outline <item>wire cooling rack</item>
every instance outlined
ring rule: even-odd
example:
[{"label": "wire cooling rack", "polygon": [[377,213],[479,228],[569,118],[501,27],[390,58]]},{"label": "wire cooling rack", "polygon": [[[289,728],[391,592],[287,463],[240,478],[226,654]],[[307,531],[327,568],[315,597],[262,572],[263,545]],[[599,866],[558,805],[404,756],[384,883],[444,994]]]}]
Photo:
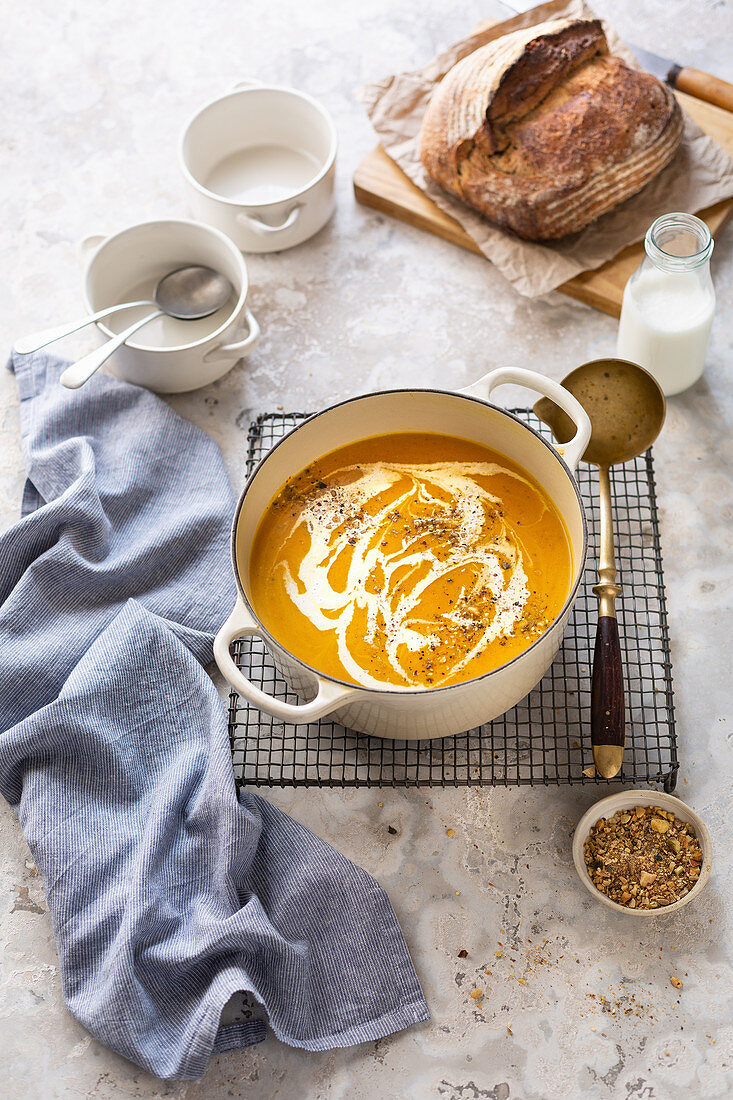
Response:
[{"label": "wire cooling rack", "polygon": [[[675,788],[678,768],[669,641],[652,456],[650,450],[636,460],[611,469],[619,579],[623,590],[617,606],[625,675],[626,741],[623,770],[613,781],[595,775],[590,744],[590,676],[598,607],[592,588],[596,580],[599,521],[597,468],[580,463],[578,478],[589,524],[589,550],[586,570],[559,654],[540,684],[512,710],[476,730],[438,740],[394,741],[354,733],[329,720],[298,726],[284,724],[248,706],[235,692],[230,693],[229,730],[237,785],[348,787],[449,787],[491,785],[543,785],[605,783],[658,783],[668,792]],[[232,657],[248,677],[269,694],[298,703],[259,641],[250,639],[233,642]],[[248,473],[279,439],[308,415],[268,413],[253,422],[249,431]],[[513,412],[549,439],[551,433],[529,410],[518,409]]]}]

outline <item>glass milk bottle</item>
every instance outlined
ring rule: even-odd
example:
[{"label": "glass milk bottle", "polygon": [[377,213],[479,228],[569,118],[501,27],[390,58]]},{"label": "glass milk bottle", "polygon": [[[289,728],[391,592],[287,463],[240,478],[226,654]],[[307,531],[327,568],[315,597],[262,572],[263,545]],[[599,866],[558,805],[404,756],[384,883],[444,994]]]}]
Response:
[{"label": "glass milk bottle", "polygon": [[645,240],[645,258],[626,284],[618,333],[617,356],[639,364],[654,376],[667,396],[679,393],[691,386],[701,376],[715,307],[715,294],[709,270],[713,241],[707,225],[695,216],[684,213],[669,213],[658,218],[648,230]]}]

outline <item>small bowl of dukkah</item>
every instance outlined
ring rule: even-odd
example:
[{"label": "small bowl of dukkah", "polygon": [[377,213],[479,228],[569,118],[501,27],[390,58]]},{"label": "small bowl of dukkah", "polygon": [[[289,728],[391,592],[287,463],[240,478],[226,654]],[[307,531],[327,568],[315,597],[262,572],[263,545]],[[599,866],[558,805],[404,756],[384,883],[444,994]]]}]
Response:
[{"label": "small bowl of dukkah", "polygon": [[600,800],[587,811],[576,827],[573,840],[573,860],[582,883],[595,898],[611,909],[632,916],[657,916],[673,912],[698,896],[709,879],[712,860],[712,846],[709,832],[698,814],[676,797],[649,789],[619,792]]}]

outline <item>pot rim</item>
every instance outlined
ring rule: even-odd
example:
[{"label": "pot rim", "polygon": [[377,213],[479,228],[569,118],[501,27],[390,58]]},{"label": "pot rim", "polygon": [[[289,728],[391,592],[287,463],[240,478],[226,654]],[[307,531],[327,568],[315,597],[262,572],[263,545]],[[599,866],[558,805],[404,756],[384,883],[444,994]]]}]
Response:
[{"label": "pot rim", "polygon": [[[185,126],[178,143],[178,155],[179,165],[186,181],[202,195],[224,206],[236,211],[268,212],[297,199],[302,199],[329,173],[335,162],[338,149],[338,134],[331,115],[321,103],[309,94],[286,85],[272,85],[263,83],[244,88],[237,88],[204,104],[189,120]],[[304,185],[281,198],[264,202],[244,202],[229,198],[206,187],[189,168],[185,145],[191,128],[207,110],[228,99],[243,96],[252,92],[284,92],[304,100],[319,113],[326,122],[330,135],[329,154],[315,175]]]},{"label": "pot rim", "polygon": [[[163,355],[178,354],[194,350],[222,337],[242,316],[249,292],[249,273],[242,253],[227,235],[214,227],[193,219],[177,218],[162,218],[135,223],[107,236],[92,252],[85,267],[82,288],[82,295],[85,307],[90,314],[96,311],[89,292],[89,275],[97,258],[110,243],[133,231],[148,230],[155,226],[182,226],[200,229],[217,237],[222,245],[230,252],[241,272],[242,283],[237,302],[225,320],[212,332],[198,340],[176,345],[154,346],[137,342],[132,337],[124,346],[132,350]],[[118,334],[101,321],[94,323],[104,334],[111,338]]]},{"label": "pot rim", "polygon": [[[555,626],[572,607],[584,573],[588,547],[588,530],[584,504],[575,477],[558,451],[533,428],[514,414],[474,395],[432,388],[418,388],[414,387],[374,391],[337,402],[309,416],[280,439],[257,464],[245,482],[236,507],[231,530],[230,551],[233,570],[239,596],[257,623],[264,638],[318,678],[374,695],[384,694],[415,695],[436,694],[479,682],[505,670],[523,658],[545,639]],[[255,611],[242,585],[236,557],[236,537],[240,515],[247,495],[255,478],[273,453],[304,425],[341,407],[376,397],[409,393],[428,393],[471,401],[510,419],[539,439],[564,470],[575,493],[582,522],[582,553],[578,565],[577,576],[561,609],[551,624],[529,647],[496,668],[458,683],[427,688],[416,688],[388,685],[377,688],[341,679],[316,668],[287,649],[264,625]]]}]

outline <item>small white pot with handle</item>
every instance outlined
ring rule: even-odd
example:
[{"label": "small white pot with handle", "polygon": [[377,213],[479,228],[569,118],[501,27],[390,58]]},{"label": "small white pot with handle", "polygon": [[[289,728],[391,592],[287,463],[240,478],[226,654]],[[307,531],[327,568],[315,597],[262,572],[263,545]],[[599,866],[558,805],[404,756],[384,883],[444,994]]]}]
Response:
[{"label": "small white pot with handle", "polygon": [[246,80],[229,93],[204,106],[187,124],[180,143],[179,157],[191,210],[195,217],[225,232],[245,252],[265,253],[290,248],[310,238],[324,226],[333,213],[337,135],[331,118],[318,102],[303,92],[286,87],[264,85],[254,80]]},{"label": "small white pot with handle", "polygon": [[[187,391],[207,385],[226,373],[256,346],[261,331],[247,304],[249,284],[245,261],[233,242],[224,234],[208,226],[186,220],[159,220],[136,225],[111,236],[88,239],[89,256],[83,283],[83,298],[90,314],[117,303],[152,298],[157,282],[167,273],[187,265],[205,265],[227,277],[234,289],[230,301],[212,317],[196,321],[186,321],[160,316],[142,328],[111,356],[106,369],[117,377],[163,393]],[[108,337],[114,336],[151,310],[147,305],[120,312],[96,325]]]},{"label": "small white pot with handle", "polygon": [[[577,400],[557,383],[532,371],[498,368],[462,393],[430,390],[394,390],[366,395],[337,404],[303,422],[280,441],[254,470],[240,497],[232,529],[232,561],[238,589],[237,604],[215,639],[214,654],[220,670],[236,690],[252,705],[284,722],[303,723],[329,716],[350,729],[387,738],[412,739],[444,737],[475,727],[507,711],[535,687],[549,667],[561,643],[583,572],[587,545],[587,529],[582,503],[573,472],[590,439],[591,421]],[[286,480],[323,455],[358,439],[400,432],[427,432],[451,435],[485,444],[518,463],[533,476],[557,507],[568,531],[573,563],[572,580],[565,604],[555,621],[529,648],[501,667],[462,683],[427,689],[393,687],[367,688],[329,676],[287,651],[259,620],[250,602],[249,561],[254,536],[264,511]],[[554,400],[573,420],[577,429],[572,441],[554,447],[523,421],[487,401],[496,387],[505,383],[528,387]],[[230,644],[238,637],[255,636],[263,640],[281,674],[305,703],[294,705],[265,693],[239,670],[230,655]]]}]

